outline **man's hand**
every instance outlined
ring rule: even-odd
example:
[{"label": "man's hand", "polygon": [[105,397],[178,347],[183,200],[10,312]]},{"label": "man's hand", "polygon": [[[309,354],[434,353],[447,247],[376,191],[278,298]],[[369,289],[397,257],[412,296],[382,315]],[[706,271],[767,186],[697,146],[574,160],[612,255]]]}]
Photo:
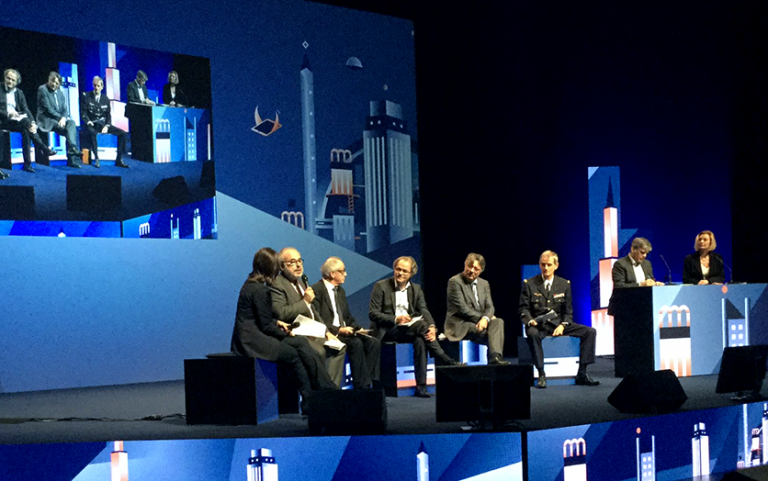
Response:
[{"label": "man's hand", "polygon": [[58,122],[58,124],[60,128],[64,128],[66,124],[67,119],[65,118],[67,117],[62,117]]},{"label": "man's hand", "polygon": [[333,334],[329,331],[327,331],[326,334],[326,340],[339,340],[338,337]]},{"label": "man's hand", "polygon": [[407,315],[400,315],[402,316],[397,316],[395,321],[397,325],[407,324],[405,323],[411,322],[411,317]]},{"label": "man's hand", "polygon": [[35,134],[37,133],[37,124],[33,122],[33,124],[32,122],[28,128],[28,129],[30,133]]},{"label": "man's hand", "polygon": [[106,134],[108,131],[108,126],[106,125],[102,128],[101,132],[102,134]]},{"label": "man's hand", "polygon": [[558,337],[563,335],[564,330],[564,326],[562,325],[558,325],[553,332],[552,336],[554,337]]},{"label": "man's hand", "polygon": [[436,328],[434,325],[430,325],[427,332],[423,336],[426,341],[429,342],[435,341],[437,337],[436,332]]},{"label": "man's hand", "polygon": [[312,287],[308,287],[304,292],[304,301],[308,303],[309,304],[311,304],[315,298],[315,294],[313,289]]},{"label": "man's hand", "polygon": [[279,320],[276,320],[277,324],[280,329],[285,332],[289,334],[289,336],[294,336],[294,335],[289,324]]},{"label": "man's hand", "polygon": [[481,332],[488,328],[488,318],[486,317],[482,317],[476,324],[476,328],[478,332]]},{"label": "man's hand", "polygon": [[656,285],[656,281],[652,279],[647,279],[642,282],[638,284],[641,286],[652,286]]},{"label": "man's hand", "polygon": [[532,327],[536,327],[538,325],[537,321],[536,321],[532,319],[532,320],[527,323],[528,326]]},{"label": "man's hand", "polygon": [[344,327],[340,327],[337,334],[342,335],[350,336],[354,335],[354,329],[351,327],[348,326]]}]

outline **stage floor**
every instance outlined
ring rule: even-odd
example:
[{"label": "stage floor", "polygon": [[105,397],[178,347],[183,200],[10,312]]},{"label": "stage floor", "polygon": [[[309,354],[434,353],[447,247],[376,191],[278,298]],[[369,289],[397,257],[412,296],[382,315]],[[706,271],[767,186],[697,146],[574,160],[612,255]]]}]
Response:
[{"label": "stage floor", "polygon": [[[0,393],[0,444],[47,443],[126,440],[298,437],[309,436],[307,419],[298,414],[282,415],[279,419],[253,426],[236,426],[186,425],[185,417],[184,381],[168,381],[153,383],[20,393]],[[593,378],[601,381],[601,386],[552,385],[545,390],[531,389],[531,420],[520,420],[519,429],[530,431],[643,417],[639,415],[622,414],[606,400],[621,380],[613,376],[613,362],[607,359],[600,359],[590,372]],[[461,433],[466,423],[437,423],[435,419],[435,398],[400,397],[387,399],[388,413],[387,435]],[[689,398],[679,411],[692,411],[733,405],[728,395],[715,394],[717,375],[680,378],[681,385]],[[144,420],[149,417],[162,420]]]}]

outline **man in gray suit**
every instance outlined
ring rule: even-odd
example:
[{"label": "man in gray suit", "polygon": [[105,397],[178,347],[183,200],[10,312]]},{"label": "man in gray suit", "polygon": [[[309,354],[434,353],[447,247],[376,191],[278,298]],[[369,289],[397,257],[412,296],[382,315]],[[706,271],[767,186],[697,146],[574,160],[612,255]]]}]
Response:
[{"label": "man in gray suit", "polygon": [[445,333],[450,341],[459,341],[465,339],[488,345],[488,364],[510,364],[503,357],[504,335],[504,323],[502,319],[496,317],[488,281],[479,277],[485,268],[485,259],[481,254],[470,253],[465,260],[463,272],[450,278],[447,290],[447,316],[445,324]]},{"label": "man in gray suit", "polygon": [[[627,256],[620,259],[615,263],[612,269],[612,276],[614,289],[620,288],[650,286],[660,286],[664,284],[655,280],[651,263],[646,258],[648,254],[652,249],[651,243],[646,238],[638,237],[633,239],[630,252]],[[612,296],[609,302],[608,315],[614,315]]]},{"label": "man in gray suit", "polygon": [[[276,278],[271,288],[272,305],[273,315],[276,319],[290,324],[300,315],[325,323],[311,303],[315,300],[314,290],[310,287],[306,276],[303,270],[303,260],[298,250],[292,247],[285,247],[279,253],[281,272]],[[346,347],[339,351],[327,348],[323,344],[326,339],[314,338],[309,338],[310,344],[324,360],[327,356],[328,371],[332,381],[339,387],[343,379],[346,350]],[[335,338],[332,333],[326,332],[327,338]]]},{"label": "man in gray suit", "polygon": [[65,136],[67,145],[67,165],[74,168],[81,168],[76,159],[81,155],[81,151],[77,148],[77,129],[75,123],[70,117],[67,101],[63,93],[60,89],[61,83],[61,75],[53,70],[49,75],[47,83],[42,85],[38,88],[37,105],[37,123],[40,129],[45,132],[54,132]]}]

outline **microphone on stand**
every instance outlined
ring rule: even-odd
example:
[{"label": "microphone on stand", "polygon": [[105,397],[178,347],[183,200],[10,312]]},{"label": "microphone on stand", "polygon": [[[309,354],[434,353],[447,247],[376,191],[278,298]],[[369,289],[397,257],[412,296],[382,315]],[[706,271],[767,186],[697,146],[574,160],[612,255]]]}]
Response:
[{"label": "microphone on stand", "polygon": [[723,265],[727,268],[730,274],[730,280],[729,284],[744,284],[741,282],[737,282],[734,280],[733,271],[729,265],[723,261]]},{"label": "microphone on stand", "polygon": [[667,284],[669,285],[673,285],[677,284],[672,281],[672,271],[669,265],[665,259],[663,255],[660,254],[659,256],[664,263],[668,271],[668,276],[667,280],[668,280]]}]

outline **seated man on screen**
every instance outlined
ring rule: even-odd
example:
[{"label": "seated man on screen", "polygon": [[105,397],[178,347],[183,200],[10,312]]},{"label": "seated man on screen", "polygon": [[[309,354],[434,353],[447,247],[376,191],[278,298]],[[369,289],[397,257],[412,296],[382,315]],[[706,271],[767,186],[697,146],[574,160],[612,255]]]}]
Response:
[{"label": "seated man on screen", "polygon": [[383,342],[412,343],[414,352],[414,374],[416,381],[415,396],[425,398],[431,397],[426,387],[427,361],[427,351],[431,352],[433,356],[445,365],[460,365],[459,361],[453,359],[445,353],[437,340],[437,330],[433,319],[427,307],[423,291],[418,284],[409,281],[418,272],[418,266],[414,258],[409,256],[403,256],[396,259],[393,264],[394,273],[393,277],[384,279],[375,283],[371,296],[369,307],[369,318],[373,324],[374,334]]},{"label": "seated man on screen", "polygon": [[465,261],[463,271],[449,279],[447,291],[447,315],[445,325],[445,333],[450,341],[460,341],[464,339],[488,345],[488,364],[510,364],[503,357],[504,335],[504,321],[494,315],[495,310],[491,295],[489,282],[479,277],[485,268],[485,260],[482,255],[470,252]]},{"label": "seated man on screen", "polygon": [[117,136],[118,141],[117,154],[115,167],[128,168],[128,165],[123,162],[122,158],[126,150],[126,132],[119,128],[111,124],[111,114],[110,99],[104,94],[102,94],[103,86],[103,81],[99,76],[95,76],[92,81],[93,91],[84,93],[82,99],[81,111],[82,121],[86,127],[90,138],[91,154],[91,165],[99,169],[100,165],[98,154],[98,134],[109,134]]},{"label": "seated man on screen", "polygon": [[76,159],[83,154],[77,147],[77,128],[74,121],[70,116],[67,100],[60,88],[63,79],[58,72],[50,71],[46,84],[41,85],[38,89],[37,102],[37,122],[42,132],[54,132],[66,137],[67,165],[73,168],[81,168]]},{"label": "seated man on screen", "polygon": [[146,73],[140,70],[137,73],[135,80],[130,82],[127,87],[127,97],[129,103],[137,103],[152,106],[157,104],[149,98],[148,91],[146,84],[148,77]]},{"label": "seated man on screen", "polygon": [[537,387],[543,389],[547,386],[542,345],[542,340],[548,336],[570,336],[580,338],[579,368],[575,381],[577,385],[596,386],[601,383],[592,379],[587,373],[587,366],[595,362],[595,351],[596,329],[574,322],[570,281],[562,278],[554,274],[559,266],[558,254],[548,250],[541,254],[539,261],[541,274],[525,280],[522,287],[519,304],[520,319],[526,327],[527,342],[538,373]]},{"label": "seated man on screen", "polygon": [[380,357],[381,345],[379,339],[370,335],[363,330],[351,313],[348,304],[345,291],[342,285],[345,281],[347,274],[344,263],[338,257],[330,257],[321,266],[322,280],[312,286],[316,295],[314,303],[330,331],[346,344],[355,388],[366,388],[380,384]]},{"label": "seated man on screen", "polygon": [[[311,303],[315,300],[315,292],[308,284],[308,280],[303,270],[303,260],[298,250],[292,247],[286,247],[281,250],[278,256],[280,265],[280,274],[276,276],[271,288],[271,293],[273,316],[277,319],[290,325],[301,315],[325,323]],[[324,347],[325,340],[336,338],[329,330],[325,339],[319,338],[309,338],[310,344],[322,359],[327,359],[328,371],[334,383],[339,387],[343,379],[345,363],[346,348],[339,350]]]},{"label": "seated man on screen", "polygon": [[[31,140],[48,155],[54,155],[55,151],[49,148],[45,142],[39,137],[37,124],[28,106],[24,93],[17,87],[21,80],[21,74],[16,69],[5,69],[4,77],[0,94],[0,128],[5,130],[22,133],[23,171],[34,173],[35,171],[31,163]],[[0,171],[0,179],[8,178],[9,174]]]}]

